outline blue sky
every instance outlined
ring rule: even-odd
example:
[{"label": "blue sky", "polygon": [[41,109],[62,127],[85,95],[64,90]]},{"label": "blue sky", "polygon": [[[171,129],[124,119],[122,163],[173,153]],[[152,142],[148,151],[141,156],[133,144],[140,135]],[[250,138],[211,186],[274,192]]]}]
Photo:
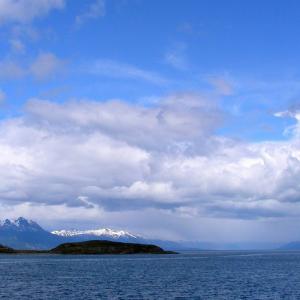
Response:
[{"label": "blue sky", "polygon": [[[267,138],[280,139],[286,122],[272,117],[273,113],[297,103],[299,91],[299,49],[298,42],[299,13],[297,1],[289,1],[289,5],[283,5],[281,1],[225,1],[188,1],[185,5],[179,1],[116,1],[102,3],[95,15],[83,17],[81,22],[75,19],[88,13],[94,1],[68,1],[61,7],[54,8],[43,15],[16,24],[13,19],[2,17],[0,54],[4,61],[15,62],[26,68],[40,55],[47,53],[53,55],[60,63],[42,79],[25,74],[16,80],[10,76],[1,75],[1,88],[8,98],[15,99],[9,103],[8,114],[13,110],[17,111],[28,98],[40,96],[56,101],[64,101],[71,98],[89,98],[96,99],[121,98],[135,103],[177,91],[217,92],[212,80],[221,81],[230,87],[222,104],[229,115],[226,119],[222,132],[241,138],[259,140]],[[108,62],[116,67],[109,73],[119,73],[118,68],[135,68],[157,79],[146,78],[124,74],[114,74],[92,71],[97,61]],[[16,43],[21,49],[12,49]]]},{"label": "blue sky", "polygon": [[[258,240],[267,238],[284,240],[300,238],[293,229],[300,214],[298,182],[300,160],[299,147],[300,42],[299,44],[300,6],[299,1],[192,1],[90,0],[82,1],[60,0],[0,0],[0,140],[2,188],[0,185],[0,203],[3,207],[1,217],[23,215],[37,219],[53,229],[60,227],[74,227],[109,226],[128,229],[142,234],[167,238]],[[284,229],[281,238],[270,234],[278,221]],[[253,235],[258,227],[262,236]]]}]

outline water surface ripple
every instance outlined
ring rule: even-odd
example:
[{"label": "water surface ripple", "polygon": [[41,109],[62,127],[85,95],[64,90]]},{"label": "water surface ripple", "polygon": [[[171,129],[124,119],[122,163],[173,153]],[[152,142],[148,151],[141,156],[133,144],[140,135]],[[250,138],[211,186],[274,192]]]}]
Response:
[{"label": "water surface ripple", "polygon": [[78,256],[34,255],[0,255],[0,299],[57,299],[61,300],[70,299],[202,299],[273,299],[300,299],[300,251],[288,252],[277,251],[271,252],[208,251],[204,252],[173,255]]}]

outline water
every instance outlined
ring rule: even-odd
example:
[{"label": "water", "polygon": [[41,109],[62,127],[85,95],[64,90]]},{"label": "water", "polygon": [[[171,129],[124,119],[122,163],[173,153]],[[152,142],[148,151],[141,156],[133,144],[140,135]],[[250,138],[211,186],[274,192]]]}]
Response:
[{"label": "water", "polygon": [[211,251],[207,252],[171,255],[82,256],[16,255],[0,255],[0,299],[56,299],[60,300],[71,299],[193,299],[300,299],[300,252],[249,252]]}]

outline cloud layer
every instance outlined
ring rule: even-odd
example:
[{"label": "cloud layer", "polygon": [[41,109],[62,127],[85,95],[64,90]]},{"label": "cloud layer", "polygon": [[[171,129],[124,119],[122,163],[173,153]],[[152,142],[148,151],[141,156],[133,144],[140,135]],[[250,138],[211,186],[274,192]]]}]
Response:
[{"label": "cloud layer", "polygon": [[2,203],[17,205],[24,203],[78,207],[89,209],[97,208],[106,211],[126,211],[152,209],[195,218],[206,216],[221,218],[253,219],[299,216],[300,189],[297,184],[300,178],[300,160],[299,141],[296,134],[290,141],[282,142],[244,143],[218,136],[214,133],[222,121],[222,115],[215,101],[193,94],[177,94],[165,98],[157,105],[148,107],[126,103],[119,100],[112,100],[104,102],[88,101],[75,101],[62,104],[36,99],[28,101],[23,116],[2,121],[0,127],[0,178],[1,182],[0,195]]}]

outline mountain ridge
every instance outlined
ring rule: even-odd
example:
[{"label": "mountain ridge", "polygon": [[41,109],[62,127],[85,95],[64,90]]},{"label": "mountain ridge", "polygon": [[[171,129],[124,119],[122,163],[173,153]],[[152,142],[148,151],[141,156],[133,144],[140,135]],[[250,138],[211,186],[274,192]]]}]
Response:
[{"label": "mountain ridge", "polygon": [[6,219],[0,222],[0,244],[17,249],[28,249],[32,250],[36,249],[43,250],[54,248],[60,244],[65,243],[79,242],[91,240],[107,240],[119,242],[151,244],[157,245],[167,250],[176,250],[180,251],[185,250],[256,250],[262,249],[267,250],[282,249],[282,244],[276,243],[218,243],[191,241],[173,241],[145,238],[139,235],[123,230],[118,230],[107,228],[103,228],[84,230],[79,230],[75,229],[69,230],[64,229],[60,230],[55,230],[51,232],[47,231],[34,221],[20,217],[20,218],[13,220]]},{"label": "mountain ridge", "polygon": [[96,239],[101,240],[108,240],[120,242],[134,242],[132,243],[143,242],[148,243],[146,239],[144,239],[140,236],[132,234],[127,231],[121,230],[116,230],[108,228],[102,228],[87,230],[55,230],[50,232],[42,228],[39,224],[32,220],[28,220],[22,217],[15,219],[10,219],[0,220],[0,243],[16,249],[49,249],[63,243],[79,242]]},{"label": "mountain ridge", "polygon": [[51,233],[59,236],[70,237],[85,235],[106,236],[110,236],[116,238],[124,237],[133,238],[137,238],[141,236],[131,234],[127,231],[121,230],[115,230],[108,228],[97,228],[99,229],[79,230],[74,229],[68,230],[64,230],[66,229],[52,231]]}]

